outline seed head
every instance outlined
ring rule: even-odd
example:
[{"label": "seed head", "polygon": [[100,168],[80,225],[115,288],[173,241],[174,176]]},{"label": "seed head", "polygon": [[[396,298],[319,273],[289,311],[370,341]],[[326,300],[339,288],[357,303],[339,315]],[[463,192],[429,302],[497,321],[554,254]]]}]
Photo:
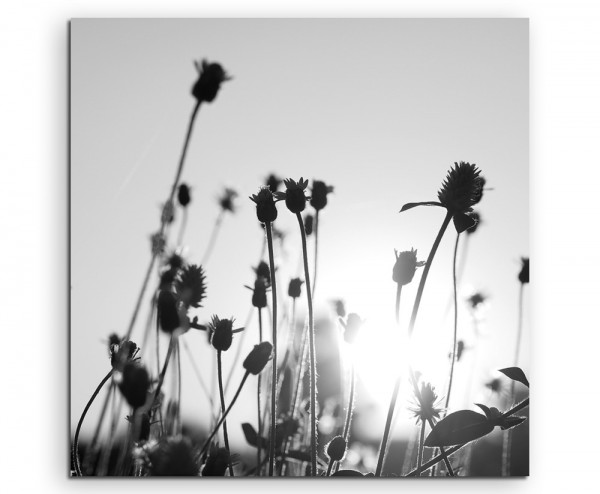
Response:
[{"label": "seed head", "polygon": [[235,214],[236,206],[234,201],[238,195],[237,191],[233,189],[229,188],[225,188],[223,193],[219,200],[219,204],[223,211],[228,211]]},{"label": "seed head", "polygon": [[326,448],[326,451],[329,458],[334,461],[342,461],[345,455],[346,451],[347,445],[346,441],[343,436],[339,435],[333,438],[328,444]]},{"label": "seed head", "polygon": [[206,295],[205,273],[201,265],[189,265],[182,269],[176,281],[176,290],[181,300],[186,306],[190,306],[196,308],[200,307],[202,301]]},{"label": "seed head", "polygon": [[310,203],[313,208],[318,211],[323,209],[327,204],[327,194],[331,193],[334,189],[333,186],[328,186],[322,181],[317,180],[313,180]]},{"label": "seed head", "polygon": [[166,240],[164,236],[159,231],[151,236],[151,248],[153,256],[159,256],[164,252],[166,245]]},{"label": "seed head", "polygon": [[126,363],[123,369],[120,383],[118,385],[121,392],[131,407],[138,408],[144,405],[146,401],[150,384],[149,374],[143,366],[137,363],[131,361]]},{"label": "seed head", "polygon": [[529,258],[525,257],[522,257],[521,260],[522,265],[518,277],[519,282],[523,284],[529,283]]},{"label": "seed head", "polygon": [[309,182],[301,177],[297,182],[292,179],[284,179],[284,183],[286,187],[286,191],[281,193],[277,193],[277,199],[285,199],[286,207],[293,213],[300,213],[306,208],[307,197],[304,195]]},{"label": "seed head", "polygon": [[292,298],[299,298],[301,295],[301,287],[304,282],[299,278],[292,278],[294,279],[290,280],[288,291],[288,295]]},{"label": "seed head", "polygon": [[232,343],[233,331],[233,318],[229,319],[221,319],[217,316],[213,315],[212,319],[208,326],[208,329],[212,346],[217,350],[221,351],[225,351],[229,349]]},{"label": "seed head", "polygon": [[253,194],[250,198],[256,205],[256,211],[258,220],[262,223],[273,222],[277,217],[277,210],[276,208],[273,194],[268,186],[262,186],[259,190],[258,194]]},{"label": "seed head", "polygon": [[304,225],[306,236],[310,236],[313,232],[314,218],[311,214],[307,214],[304,218]]},{"label": "seed head", "polygon": [[258,375],[264,368],[271,358],[273,348],[271,343],[265,341],[255,345],[244,361],[243,366],[248,372],[254,375]]},{"label": "seed head", "polygon": [[399,253],[395,250],[395,255],[396,261],[394,265],[392,277],[393,281],[401,285],[406,285],[412,281],[417,267],[421,267],[425,265],[425,262],[421,261],[417,261],[417,252],[414,248],[409,251],[404,251]]},{"label": "seed head", "polygon": [[438,420],[443,409],[439,407],[440,404],[434,387],[429,383],[422,383],[421,386],[420,391],[415,398],[415,406],[411,407],[410,409],[418,420],[422,422],[427,422],[431,419],[434,423]]},{"label": "seed head", "polygon": [[206,60],[204,58],[200,64],[196,62],[195,64],[199,74],[199,77],[192,89],[192,95],[200,102],[212,102],[216,97],[222,83],[231,79],[231,78],[219,63],[210,63]]},{"label": "seed head", "polygon": [[187,207],[187,205],[191,202],[190,191],[189,187],[184,183],[183,183],[179,185],[177,199],[178,197],[178,201],[182,207]]},{"label": "seed head", "polygon": [[438,198],[441,204],[450,212],[454,215],[460,213],[465,213],[471,210],[471,208],[481,200],[483,188],[483,181],[480,172],[476,165],[460,161],[460,163],[455,163],[448,173],[442,187],[438,193]]},{"label": "seed head", "polygon": [[271,275],[270,271],[269,264],[263,261],[261,261],[256,268],[253,268],[257,278],[263,278],[268,288],[271,284]]},{"label": "seed head", "polygon": [[151,463],[150,468],[151,475],[156,476],[197,476],[199,472],[199,467],[195,459],[196,455],[189,439],[184,437],[168,437],[160,442],[148,455]]}]

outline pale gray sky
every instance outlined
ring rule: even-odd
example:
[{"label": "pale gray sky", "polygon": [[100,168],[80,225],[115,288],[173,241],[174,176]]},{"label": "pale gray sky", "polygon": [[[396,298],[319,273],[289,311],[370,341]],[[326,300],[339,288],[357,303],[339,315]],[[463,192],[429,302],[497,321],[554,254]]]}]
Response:
[{"label": "pale gray sky", "polygon": [[[251,283],[262,239],[249,198],[272,170],[281,176],[319,178],[336,187],[322,216],[317,303],[324,308],[328,299],[340,296],[382,334],[393,329],[394,284],[390,281],[395,249],[417,248],[424,260],[443,218],[442,209],[423,208],[397,214],[405,202],[433,199],[453,161],[477,162],[490,188],[479,207],[485,223],[471,240],[462,290],[480,289],[491,297],[478,377],[484,378],[483,370],[510,366],[516,333],[519,256],[528,254],[528,20],[416,20],[412,19],[324,20],[74,20],[71,25],[71,242],[72,254],[71,345],[71,408],[74,422],[109,365],[103,341],[110,332],[125,332],[149,258],[149,236],[158,226],[160,205],[169,193],[193,101],[189,91],[197,75],[192,62],[204,57],[221,63],[235,79],[225,84],[214,103],[201,107],[182,179],[194,188],[186,239],[190,262],[200,263],[218,208],[215,199],[225,185],[239,189],[239,213],[226,217],[215,250],[207,267],[208,299],[198,314],[202,320],[214,313],[245,320],[250,294],[242,285]],[[451,290],[451,261],[455,232],[448,230],[430,274],[417,329],[425,342],[434,336],[444,343],[433,357],[442,359],[451,338],[450,320],[442,318]],[[285,252],[277,252],[285,291],[289,274],[297,275],[299,242],[295,218],[280,204],[276,227],[289,232]],[[386,403],[392,386],[372,384],[368,363],[386,361],[376,354],[367,357],[362,380],[373,391],[363,393],[360,399]],[[211,364],[210,352],[199,334],[187,335],[205,372]],[[183,406],[188,418],[203,416],[199,404],[184,396]],[[184,386],[192,396],[199,389],[184,362]],[[408,315],[417,283],[406,289],[402,314]],[[471,326],[466,313],[460,313],[461,327],[467,336]],[[528,368],[528,328],[526,324],[523,365]],[[434,365],[430,372],[440,388],[445,384]],[[233,411],[231,422],[243,420],[245,410]],[[141,324],[132,337],[140,339]],[[146,320],[146,303],[139,322]],[[365,341],[364,352],[373,352]]]}]

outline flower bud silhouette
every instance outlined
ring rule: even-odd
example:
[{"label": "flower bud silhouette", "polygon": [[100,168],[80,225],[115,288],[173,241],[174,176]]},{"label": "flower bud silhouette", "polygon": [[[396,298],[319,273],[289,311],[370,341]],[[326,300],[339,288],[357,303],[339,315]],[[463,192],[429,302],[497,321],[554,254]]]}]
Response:
[{"label": "flower bud silhouette", "polygon": [[417,252],[414,248],[409,251],[405,251],[398,253],[397,249],[395,252],[396,261],[393,268],[392,277],[393,281],[401,285],[409,284],[413,279],[417,267],[421,267],[425,265],[425,262],[417,261]]},{"label": "flower bud silhouette", "polygon": [[256,268],[253,268],[257,278],[264,278],[266,283],[267,287],[270,286],[271,282],[271,275],[269,266],[270,265],[263,261],[261,261]]},{"label": "flower bud silhouette", "polygon": [[267,307],[267,301],[266,292],[268,287],[267,284],[266,279],[262,277],[258,277],[255,281],[254,286],[252,298],[252,305],[257,308],[261,309]]},{"label": "flower bud silhouette", "polygon": [[288,289],[288,295],[292,298],[299,298],[301,295],[301,287],[304,282],[299,278],[295,278],[291,280],[290,281]]},{"label": "flower bud silhouette", "polygon": [[314,219],[313,215],[307,214],[304,219],[304,226],[306,235],[308,236],[312,235],[313,231]]},{"label": "flower bud silhouette", "polygon": [[216,97],[220,88],[222,83],[231,79],[231,78],[219,63],[210,63],[206,60],[204,58],[200,64],[196,63],[196,67],[199,73],[199,77],[192,89],[192,93],[199,103],[204,102],[212,102]]},{"label": "flower bud silhouette", "polygon": [[144,367],[134,362],[127,362],[123,369],[121,382],[118,385],[121,392],[131,407],[138,408],[145,404],[150,384],[150,379],[148,373]]},{"label": "flower bud silhouette", "polygon": [[199,467],[196,461],[196,455],[189,439],[184,437],[170,437],[163,440],[152,450],[148,454],[151,463],[150,468],[150,473],[155,476],[197,476],[199,472]]},{"label": "flower bud silhouette", "polygon": [[213,315],[212,319],[208,326],[211,344],[216,350],[225,351],[229,349],[232,343],[233,331],[233,319],[221,319],[215,315]]},{"label": "flower bud silhouette", "polygon": [[233,189],[229,188],[225,188],[223,193],[219,200],[219,205],[223,211],[228,211],[235,214],[236,207],[234,201],[238,195],[237,191]]},{"label": "flower bud silhouette", "polygon": [[336,461],[342,461],[345,455],[347,446],[346,441],[343,437],[338,435],[333,438],[328,444],[326,448],[327,454],[331,460]]},{"label": "flower bud silhouette", "polygon": [[202,470],[202,477],[213,476],[224,476],[230,460],[230,455],[226,448],[221,448],[211,447],[210,453]]},{"label": "flower bud silhouette", "polygon": [[518,278],[519,282],[523,284],[529,283],[529,258],[523,257],[522,256],[521,261],[522,265],[521,270],[519,273]]},{"label": "flower bud silhouette", "polygon": [[273,194],[268,186],[262,186],[259,190],[259,194],[253,194],[250,198],[256,205],[256,211],[258,220],[262,223],[273,222],[277,217],[277,210],[276,208]]},{"label": "flower bud silhouette", "polygon": [[152,254],[156,256],[160,255],[164,252],[166,245],[166,241],[165,236],[158,232],[151,236],[151,248]]},{"label": "flower bud silhouette", "polygon": [[331,193],[334,189],[333,186],[328,186],[322,181],[314,180],[312,186],[310,203],[313,208],[318,211],[323,209],[327,204],[327,194]]},{"label": "flower bud silhouette", "polygon": [[187,207],[188,205],[191,201],[190,190],[188,186],[184,183],[183,183],[179,185],[178,190],[178,194],[177,196],[179,204],[183,207]]},{"label": "flower bud silhouette", "polygon": [[257,375],[264,369],[271,357],[273,347],[270,343],[266,341],[254,346],[254,347],[243,362],[243,366],[250,374]]},{"label": "flower bud silhouette", "polygon": [[162,330],[168,333],[171,333],[180,326],[180,322],[179,313],[177,307],[177,298],[171,291],[165,290],[160,290],[157,302],[157,315],[159,324]]},{"label": "flower bud silhouette", "polygon": [[480,175],[480,170],[473,164],[461,161],[460,163],[455,163],[452,169],[448,173],[438,194],[438,198],[443,207],[453,214],[469,212],[472,207],[480,201],[483,193],[483,179]]},{"label": "flower bud silhouette", "polygon": [[362,326],[363,326],[364,322],[357,313],[349,313],[346,322],[340,319],[340,321],[344,328],[344,338],[346,342],[350,344],[354,343]]},{"label": "flower bud silhouette", "polygon": [[307,198],[304,194],[309,182],[301,177],[297,182],[292,179],[284,179],[284,184],[286,187],[286,192],[277,193],[276,197],[279,199],[285,199],[286,207],[293,213],[301,213],[306,207]]},{"label": "flower bud silhouette", "polygon": [[278,191],[282,183],[282,179],[273,174],[270,174],[267,179],[265,185],[269,187],[269,188],[273,193]]}]

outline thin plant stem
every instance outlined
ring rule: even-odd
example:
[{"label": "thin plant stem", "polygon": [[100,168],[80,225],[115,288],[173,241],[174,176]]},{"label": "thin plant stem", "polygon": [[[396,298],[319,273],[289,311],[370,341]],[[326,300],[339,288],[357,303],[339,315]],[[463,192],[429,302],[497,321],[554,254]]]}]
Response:
[{"label": "thin plant stem", "polygon": [[[524,288],[525,284],[521,282],[519,291],[518,314],[518,325],[517,338],[513,365],[518,367],[521,342],[522,337],[523,317],[523,304]],[[502,476],[510,476],[510,470],[512,447],[512,434],[513,430],[509,429],[503,438],[502,465]],[[514,401],[514,394],[515,382],[513,379],[511,383],[509,399]]]},{"label": "thin plant stem", "polygon": [[398,376],[394,385],[392,396],[388,410],[384,431],[379,451],[378,460],[375,475],[375,477],[380,477],[382,473],[385,455],[386,453],[393,416],[401,382],[401,376]]},{"label": "thin plant stem", "polygon": [[212,440],[217,433],[220,427],[225,420],[239,396],[244,385],[250,373],[246,371],[234,396],[230,404],[221,417],[219,421],[209,436],[206,440],[200,452],[201,457],[206,451]]},{"label": "thin plant stem", "polygon": [[[314,326],[312,296],[312,290],[306,289],[309,321],[308,332],[309,340],[310,372],[310,420],[311,472],[312,477],[317,477],[317,434],[316,411],[317,398],[316,379],[316,359]],[[297,219],[299,224],[302,242],[305,280],[307,287],[311,287],[306,242],[306,236],[303,219],[300,213],[296,213]]]},{"label": "thin plant stem", "polygon": [[[355,366],[353,360],[350,364],[350,391],[343,433],[344,440],[346,441],[346,445],[350,444],[349,443],[350,431],[355,399]],[[336,462],[336,466],[339,466],[340,462]]]},{"label": "thin plant stem", "polygon": [[[225,392],[227,392],[229,388],[230,384],[238,362],[240,358],[243,347],[243,343],[246,335],[249,331],[243,331],[240,336],[235,355],[233,359],[229,373],[225,383]],[[250,306],[246,319],[245,324],[241,327],[247,328],[249,327],[254,313],[254,307]]]},{"label": "thin plant stem", "polygon": [[181,358],[180,341],[178,337],[176,345],[177,371],[177,404],[176,417],[177,431],[180,435],[182,433],[181,410],[182,384]]},{"label": "thin plant stem", "polygon": [[447,410],[449,406],[450,398],[452,387],[457,348],[457,329],[458,317],[457,294],[457,279],[456,274],[457,258],[457,254],[460,236],[459,232],[456,237],[453,260],[453,283],[454,305],[454,315],[453,338],[453,344],[451,358],[451,362],[448,385],[445,403],[445,410]]},{"label": "thin plant stem", "polygon": [[327,471],[326,473],[326,477],[327,477],[331,476],[332,470],[334,463],[337,463],[332,459],[330,459],[328,465]]},{"label": "thin plant stem", "polygon": [[[423,419],[421,422],[421,426],[419,442],[418,457],[417,470],[422,471],[423,456],[424,448],[424,440],[426,423]],[[420,472],[418,476],[422,476]]]},{"label": "thin plant stem", "polygon": [[115,440],[116,432],[118,425],[118,418],[120,415],[123,402],[122,396],[118,394],[116,386],[113,386],[112,390],[111,417],[111,421],[108,440],[107,444],[102,447],[100,455],[98,470],[98,476],[105,476],[108,471],[109,463],[112,450]]},{"label": "thin plant stem", "polygon": [[271,277],[272,311],[272,340],[273,348],[272,371],[271,396],[271,419],[269,439],[269,477],[274,476],[275,460],[276,428],[276,423],[277,385],[278,381],[277,376],[277,297],[276,276],[274,258],[273,244],[271,223],[266,221],[265,227],[267,238],[267,243],[269,258]]},{"label": "thin plant stem", "polygon": [[73,443],[72,455],[76,474],[78,476],[83,476],[80,463],[79,454],[79,436],[82,424],[89,409],[97,396],[105,384],[111,377],[113,373],[113,369],[111,369],[101,381],[87,403],[84,409],[77,425]]},{"label": "thin plant stem", "polygon": [[89,447],[86,452],[83,463],[86,464],[90,455],[96,447],[99,439],[101,430],[108,407],[112,393],[114,383],[111,381],[102,406],[100,415],[91,441]]},{"label": "thin plant stem", "polygon": [[[408,473],[406,476],[420,476],[421,472],[430,468],[438,463],[444,459],[444,456],[448,457],[456,452],[465,446],[472,443],[470,442],[451,447],[443,453],[437,455],[419,468],[416,469]],[[513,407],[509,410],[501,415],[501,418],[505,418],[512,415],[529,406],[529,398],[527,398],[521,402]]]},{"label": "thin plant stem", "polygon": [[216,242],[217,237],[223,220],[224,214],[224,210],[221,210],[218,215],[213,226],[212,232],[204,254],[202,258],[201,265],[205,266],[209,259],[211,255]]},{"label": "thin plant stem", "polygon": [[[225,412],[225,400],[223,387],[222,370],[222,351],[218,349],[217,354],[218,376],[219,386],[219,390],[221,406],[221,412],[224,416]],[[230,458],[230,450],[228,432],[226,419],[223,422],[223,430],[224,442],[229,458],[228,462],[228,466],[230,477],[233,477],[234,475],[232,464]]]},{"label": "thin plant stem", "polygon": [[416,435],[411,431],[404,457],[401,473],[408,472],[412,469],[413,460],[413,456],[414,446],[416,442]]},{"label": "thin plant stem", "polygon": [[396,299],[395,310],[396,324],[399,325],[400,323],[399,315],[400,313],[400,305],[402,289],[403,284],[397,283]]},{"label": "thin plant stem", "polygon": [[409,325],[408,332],[409,337],[411,337],[413,332],[425,284],[436,252],[443,236],[452,218],[452,214],[448,211],[437,235],[428,257],[421,277],[414,304]]},{"label": "thin plant stem", "polygon": [[168,366],[173,350],[173,349],[176,344],[176,337],[172,335],[161,373],[160,372],[158,383],[154,395],[153,402],[155,403],[159,398],[162,387]]},{"label": "thin plant stem", "polygon": [[314,300],[315,295],[315,291],[317,276],[317,268],[318,250],[319,228],[319,210],[316,210],[315,216],[314,233],[315,242],[314,243],[314,273],[312,285],[312,296]]},{"label": "thin plant stem", "polygon": [[[261,457],[262,450],[263,426],[261,406],[261,398],[262,378],[262,374],[259,374],[257,380],[257,409],[258,431],[257,458],[257,464],[256,475],[260,476],[262,468]],[[259,336],[259,343],[263,341],[262,318],[262,308],[258,308]]]},{"label": "thin plant stem", "polygon": [[291,318],[289,334],[288,338],[288,342],[281,366],[279,366],[278,381],[278,393],[280,393],[283,384],[283,380],[285,372],[291,351],[291,347],[293,346],[295,337],[295,316],[296,298],[292,298],[292,314]]},{"label": "thin plant stem", "polygon": [[[211,410],[215,409],[214,401],[200,372],[198,368],[194,358],[188,345],[185,339],[182,339],[181,342],[184,349],[188,355],[191,364],[194,372],[198,380],[207,400],[209,401]],[[213,415],[215,424],[218,418]]]}]

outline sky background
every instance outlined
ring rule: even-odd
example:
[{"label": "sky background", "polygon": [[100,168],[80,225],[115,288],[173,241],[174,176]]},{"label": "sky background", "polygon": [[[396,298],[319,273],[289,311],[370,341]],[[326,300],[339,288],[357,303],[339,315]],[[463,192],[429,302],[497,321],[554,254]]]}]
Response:
[{"label": "sky background", "polygon": [[[469,259],[459,291],[463,297],[476,289],[490,295],[474,380],[484,382],[491,370],[511,365],[516,334],[519,258],[528,252],[528,24],[526,20],[76,20],[71,23],[71,406],[73,427],[91,392],[109,368],[104,341],[110,332],[125,333],[149,258],[149,235],[158,228],[160,205],[168,195],[194,100],[189,92],[197,74],[192,62],[204,57],[221,63],[235,79],[225,84],[214,103],[202,106],[193,134],[182,179],[194,188],[185,240],[189,262],[200,263],[218,210],[216,199],[225,185],[240,191],[238,213],[226,217],[207,269],[208,297],[198,316],[205,319],[214,313],[245,321],[251,293],[242,285],[251,284],[263,237],[250,199],[268,174],[321,179],[336,188],[321,216],[317,308],[324,314],[331,298],[344,298],[350,311],[358,312],[368,322],[360,341],[358,406],[386,404],[392,387],[385,365],[403,354],[393,345],[379,343],[394,336],[394,285],[391,278],[395,250],[417,249],[424,260],[444,216],[440,208],[421,208],[397,214],[404,202],[433,200],[452,162],[463,160],[478,164],[489,186],[479,207],[484,222],[469,242]],[[451,227],[443,240],[429,277],[416,330],[416,351],[425,373],[442,389],[451,339],[451,318],[445,312],[452,289],[451,264],[455,233]],[[299,275],[299,237],[294,217],[280,204],[276,227],[288,233],[284,247],[277,250],[283,292],[290,276]],[[184,360],[184,418],[203,418],[202,406],[185,398],[199,391],[189,366]],[[208,373],[213,360],[201,333],[186,334],[202,370]],[[405,325],[416,289],[416,281],[404,291],[402,317]],[[470,339],[472,326],[468,313],[461,307],[459,333]],[[528,329],[526,323],[521,365],[527,370],[529,361]],[[148,303],[144,304],[133,338],[140,340]],[[254,322],[244,343],[249,349],[256,331]],[[231,422],[244,420],[244,410],[233,410]],[[384,423],[373,419],[374,430]],[[246,401],[254,392],[248,387]]]}]

